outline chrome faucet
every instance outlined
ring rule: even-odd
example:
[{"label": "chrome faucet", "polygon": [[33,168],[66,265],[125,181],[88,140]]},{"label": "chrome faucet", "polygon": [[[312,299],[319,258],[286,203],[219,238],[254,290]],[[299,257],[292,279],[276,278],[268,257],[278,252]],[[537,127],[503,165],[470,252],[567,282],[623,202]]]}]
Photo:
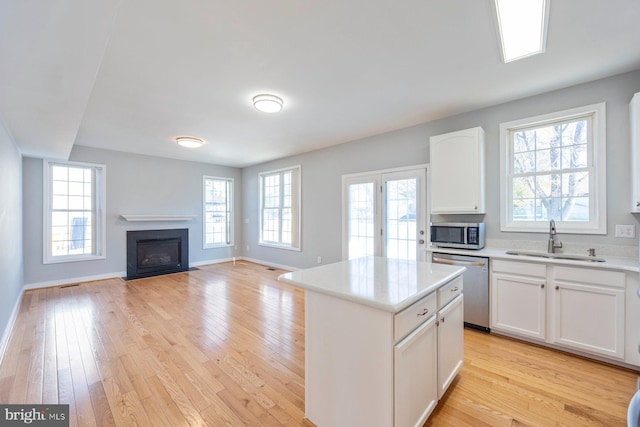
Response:
[{"label": "chrome faucet", "polygon": [[550,221],[549,233],[548,248],[548,253],[555,253],[555,249],[558,248],[562,248],[562,242],[555,242],[554,238],[555,238],[556,233],[555,222],[552,218]]}]

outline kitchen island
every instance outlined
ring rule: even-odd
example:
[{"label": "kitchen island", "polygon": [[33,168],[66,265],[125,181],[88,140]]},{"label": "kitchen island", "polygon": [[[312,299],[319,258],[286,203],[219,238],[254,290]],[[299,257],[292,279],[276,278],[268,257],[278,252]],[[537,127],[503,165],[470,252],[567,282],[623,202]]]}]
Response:
[{"label": "kitchen island", "polygon": [[462,267],[377,257],[366,257],[283,274],[279,280],[305,289],[305,417],[317,426],[422,426],[463,364]]}]

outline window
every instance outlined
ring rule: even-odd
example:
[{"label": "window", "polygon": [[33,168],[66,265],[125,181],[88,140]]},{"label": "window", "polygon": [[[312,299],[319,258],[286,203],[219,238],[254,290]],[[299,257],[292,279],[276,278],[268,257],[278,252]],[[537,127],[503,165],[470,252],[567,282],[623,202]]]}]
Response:
[{"label": "window", "polygon": [[501,166],[502,172],[501,189],[502,196],[501,231],[548,231],[549,221],[553,219],[562,233],[606,234],[606,200],[605,195],[606,159],[605,104],[601,103],[542,116],[501,124]]},{"label": "window", "polygon": [[300,166],[296,167],[260,173],[260,206],[261,210],[260,227],[260,244],[298,250],[300,246],[299,230],[300,226]]},{"label": "window", "polygon": [[228,246],[233,244],[232,227],[232,202],[233,180],[228,178],[218,178],[205,176],[203,186],[203,208],[204,226],[203,247],[208,248],[220,246]]},{"label": "window", "polygon": [[44,252],[44,264],[105,258],[105,218],[104,207],[106,166],[100,165],[44,161]]}]

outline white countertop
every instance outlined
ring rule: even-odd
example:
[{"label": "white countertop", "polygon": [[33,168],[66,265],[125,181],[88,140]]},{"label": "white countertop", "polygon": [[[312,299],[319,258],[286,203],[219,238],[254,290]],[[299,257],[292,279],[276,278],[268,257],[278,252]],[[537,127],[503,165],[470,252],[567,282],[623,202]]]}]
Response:
[{"label": "white countertop", "polygon": [[597,257],[605,259],[605,262],[578,261],[572,260],[513,255],[506,254],[506,249],[485,248],[478,250],[459,249],[449,248],[437,248],[426,248],[427,252],[444,253],[491,258],[552,264],[558,264],[602,269],[617,270],[636,272],[640,272],[640,267],[638,259],[606,257]]},{"label": "white countertop", "polygon": [[282,274],[278,280],[297,286],[395,313],[399,312],[424,296],[432,292],[464,271],[463,267],[378,257],[365,257]]}]

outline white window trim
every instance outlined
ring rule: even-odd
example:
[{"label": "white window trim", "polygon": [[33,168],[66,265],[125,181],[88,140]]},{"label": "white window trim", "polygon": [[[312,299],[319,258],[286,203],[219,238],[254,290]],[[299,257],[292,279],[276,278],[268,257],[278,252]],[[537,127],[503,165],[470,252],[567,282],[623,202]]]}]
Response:
[{"label": "white window trim", "polygon": [[[43,264],[49,264],[106,259],[106,165],[80,162],[48,160],[43,160]],[[50,172],[52,165],[76,166],[96,168],[96,175],[100,175],[95,184],[95,202],[96,206],[95,219],[95,247],[96,253],[89,255],[77,255],[55,256],[51,256],[51,197],[52,185]]]},{"label": "white window trim", "polygon": [[541,232],[548,233],[549,224],[543,221],[529,222],[511,220],[511,198],[512,194],[511,187],[512,183],[509,170],[512,159],[511,147],[508,133],[519,128],[533,126],[593,114],[591,158],[592,165],[595,170],[590,195],[594,205],[592,212],[594,217],[589,223],[556,221],[557,229],[563,233],[580,234],[607,234],[606,203],[606,103],[600,103],[503,123],[500,126],[500,219],[501,231],[516,232]]},{"label": "white window trim", "polygon": [[[233,178],[212,176],[203,176],[202,196],[203,196],[202,202],[203,216],[202,227],[203,249],[207,249],[234,246],[234,208],[233,210],[234,202],[234,192],[235,186]],[[227,181],[230,187],[230,191],[228,203],[230,207],[228,229],[229,227],[228,243],[216,243],[206,244],[206,186],[205,184],[207,179],[216,180]]]},{"label": "white window trim", "polygon": [[[273,170],[261,172],[259,174],[259,226],[258,224],[259,238],[258,245],[260,246],[276,248],[300,252],[302,245],[302,238],[301,234],[302,226],[301,198],[302,176],[301,165],[296,165],[294,166],[281,168]],[[297,225],[297,246],[292,245],[280,244],[272,242],[266,242],[262,240],[263,212],[263,177],[268,175],[285,171],[291,171],[293,170],[297,170],[298,182],[297,188],[293,190],[296,192]]]}]

